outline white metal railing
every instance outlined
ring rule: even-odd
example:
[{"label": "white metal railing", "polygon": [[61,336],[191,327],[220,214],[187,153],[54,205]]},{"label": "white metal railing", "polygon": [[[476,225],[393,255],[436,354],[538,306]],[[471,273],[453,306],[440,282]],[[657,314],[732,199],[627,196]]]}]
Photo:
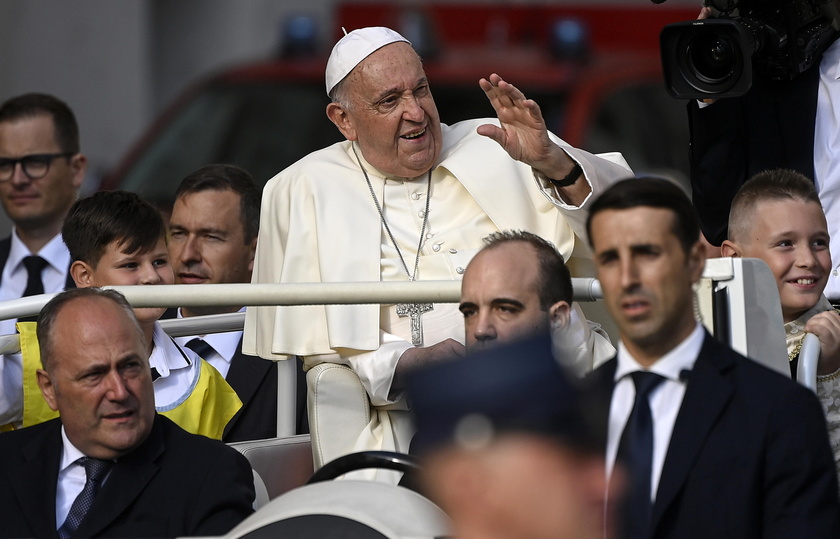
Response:
[{"label": "white metal railing", "polygon": [[[327,304],[386,304],[408,302],[458,303],[460,296],[460,281],[441,281],[271,284],[212,284],[190,285],[124,286],[105,287],[121,292],[134,307],[179,307],[304,305]],[[55,294],[45,294],[0,302],[0,320],[37,315],[41,309]],[[595,278],[573,278],[574,300],[579,301],[596,301],[602,297],[600,286]]]},{"label": "white metal railing", "polygon": [[[106,287],[121,292],[134,307],[163,307],[254,306],[332,304],[355,304],[417,302],[456,303],[460,297],[460,281],[443,281],[273,284],[214,284],[192,285],[124,286]],[[230,331],[243,329],[244,313],[231,313],[160,321],[162,326],[172,337]],[[0,320],[13,319],[37,315],[45,304],[57,294],[53,293],[0,302]],[[599,283],[594,278],[573,278],[574,300],[579,301],[595,301],[603,297]],[[19,339],[17,335],[0,335],[0,354],[19,353]]]},{"label": "white metal railing", "polygon": [[[256,306],[330,304],[388,304],[406,302],[457,303],[460,298],[460,281],[441,281],[334,283],[166,285],[148,286],[121,286],[107,287],[119,291],[134,307],[157,307]],[[244,312],[179,319],[162,320],[161,325],[171,336],[181,336],[240,330],[244,323]],[[45,294],[0,302],[0,319],[12,319],[36,315],[55,294]],[[815,389],[816,367],[819,356],[819,341],[815,338],[805,338],[800,356],[798,378],[805,386]],[[574,300],[587,302],[600,300],[603,296],[599,281],[593,278],[573,278]],[[731,265],[726,259],[714,259],[708,261],[703,277],[717,281],[725,281],[733,276]],[[1,335],[0,340],[0,354],[20,352],[18,335]]]},{"label": "white metal railing", "polygon": [[802,346],[800,351],[797,369],[797,381],[801,384],[816,392],[817,369],[820,352],[820,344],[819,339],[816,335],[808,333],[804,335]]}]

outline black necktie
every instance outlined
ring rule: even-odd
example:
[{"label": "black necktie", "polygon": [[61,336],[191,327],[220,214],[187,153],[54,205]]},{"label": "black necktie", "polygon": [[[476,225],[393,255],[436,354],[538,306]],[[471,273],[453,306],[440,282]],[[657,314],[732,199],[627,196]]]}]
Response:
[{"label": "black necktie", "polygon": [[199,357],[206,360],[215,350],[212,346],[202,339],[198,338],[192,338],[185,346],[189,348],[198,354]]},{"label": "black necktie", "polygon": [[623,532],[621,536],[625,538],[643,538],[649,536],[649,529],[652,510],[651,495],[651,482],[653,447],[653,421],[649,401],[650,392],[665,379],[657,374],[645,371],[638,371],[631,374],[636,390],[636,395],[633,409],[622,434],[615,463],[621,463],[628,474],[628,488],[626,489],[622,511]]},{"label": "black necktie", "polygon": [[[36,255],[24,257],[22,262],[27,271],[27,283],[22,297],[26,297],[45,293],[42,278],[42,271],[48,264],[46,260],[41,257]],[[27,317],[17,320],[21,322],[37,321],[37,315]]]},{"label": "black necktie", "polygon": [[73,503],[66,519],[58,531],[59,539],[67,539],[73,536],[91,506],[105,476],[113,465],[113,461],[86,457],[82,457],[76,462],[85,467],[86,475],[86,482],[82,490]]}]

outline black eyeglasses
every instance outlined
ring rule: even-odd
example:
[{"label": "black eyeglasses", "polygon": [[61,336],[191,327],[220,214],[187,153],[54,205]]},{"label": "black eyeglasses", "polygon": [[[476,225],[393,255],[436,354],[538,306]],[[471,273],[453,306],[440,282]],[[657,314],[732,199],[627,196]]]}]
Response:
[{"label": "black eyeglasses", "polygon": [[20,163],[24,174],[31,180],[36,180],[44,177],[48,172],[51,164],[54,159],[62,157],[68,158],[76,154],[72,152],[63,152],[65,153],[43,154],[35,154],[27,155],[17,159],[11,158],[0,158],[0,182],[9,181],[13,176],[16,165]]}]

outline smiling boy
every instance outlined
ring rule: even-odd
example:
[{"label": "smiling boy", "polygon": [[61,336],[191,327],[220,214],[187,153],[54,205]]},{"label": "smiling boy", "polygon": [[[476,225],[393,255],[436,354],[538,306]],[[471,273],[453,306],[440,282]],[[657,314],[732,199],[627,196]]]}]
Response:
[{"label": "smiling boy", "polygon": [[825,216],[813,183],[803,175],[790,170],[770,170],[758,174],[746,182],[733,200],[729,220],[729,237],[721,246],[722,256],[758,258],[766,262],[776,278],[780,296],[792,374],[795,374],[799,351],[805,333],[813,333],[819,338],[821,347],[818,369],[817,393],[827,417],[831,444],[840,471],[840,403],[836,402],[840,393],[840,317],[823,294],[832,265],[829,250],[829,235]]}]

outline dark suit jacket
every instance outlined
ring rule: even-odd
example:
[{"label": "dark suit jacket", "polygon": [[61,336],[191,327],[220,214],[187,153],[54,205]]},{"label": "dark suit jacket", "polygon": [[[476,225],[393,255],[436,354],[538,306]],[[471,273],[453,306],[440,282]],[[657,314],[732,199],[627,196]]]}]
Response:
[{"label": "dark suit jacket", "polygon": [[276,362],[265,360],[261,358],[243,354],[239,342],[236,353],[232,359],[226,380],[237,394],[243,403],[242,407],[225,427],[222,440],[228,442],[271,438],[276,437],[277,425],[277,395],[278,387]]},{"label": "dark suit jacket", "polygon": [[[277,380],[277,366],[276,362],[241,353],[242,343],[241,338],[236,353],[232,359],[226,380],[238,395],[244,405],[226,426],[222,439],[226,443],[241,441],[263,439],[276,437],[278,385]],[[297,420],[297,434],[309,433],[306,409],[306,383],[301,360],[295,360],[297,368],[296,372],[297,392],[295,416]],[[177,318],[177,309],[170,308],[163,314],[162,319]]]},{"label": "dark suit jacket", "polygon": [[[664,463],[653,511],[651,537],[658,538],[831,538],[840,537],[840,505],[835,467],[828,440],[824,415],[816,396],[804,387],[739,355],[707,334],[695,366],[688,379],[685,396],[678,414]],[[607,432],[609,406],[617,360],[613,358],[591,374],[588,379],[594,386],[603,433]]]},{"label": "dark suit jacket", "polygon": [[[278,395],[277,362],[242,353],[242,343],[241,338],[236,353],[232,359],[226,380],[237,394],[243,403],[242,407],[225,427],[222,440],[227,443],[241,441],[263,439],[276,437],[277,427],[277,403]],[[308,425],[306,411],[306,391],[305,374],[302,368],[302,361],[296,359],[296,380],[297,384],[296,403],[297,434],[308,433]]]},{"label": "dark suit jacket", "polygon": [[[246,459],[220,442],[187,433],[166,418],[158,415],[149,437],[133,452],[117,461],[76,533],[76,537],[167,537],[224,534],[251,513],[254,494],[252,471]],[[58,471],[62,447],[60,418],[41,424],[0,435],[0,507],[4,508],[0,522],[0,537],[56,538],[55,505]]]},{"label": "dark suit jacket", "polygon": [[693,203],[699,214],[704,235],[712,244],[719,245],[726,238],[729,210],[734,195],[748,178],[763,170],[779,168],[792,169],[814,179],[814,134],[819,82],[819,69],[817,65],[793,80],[773,81],[757,78],[746,96],[722,99],[701,110],[694,99],[688,105],[691,145],[690,150],[690,170]]}]

